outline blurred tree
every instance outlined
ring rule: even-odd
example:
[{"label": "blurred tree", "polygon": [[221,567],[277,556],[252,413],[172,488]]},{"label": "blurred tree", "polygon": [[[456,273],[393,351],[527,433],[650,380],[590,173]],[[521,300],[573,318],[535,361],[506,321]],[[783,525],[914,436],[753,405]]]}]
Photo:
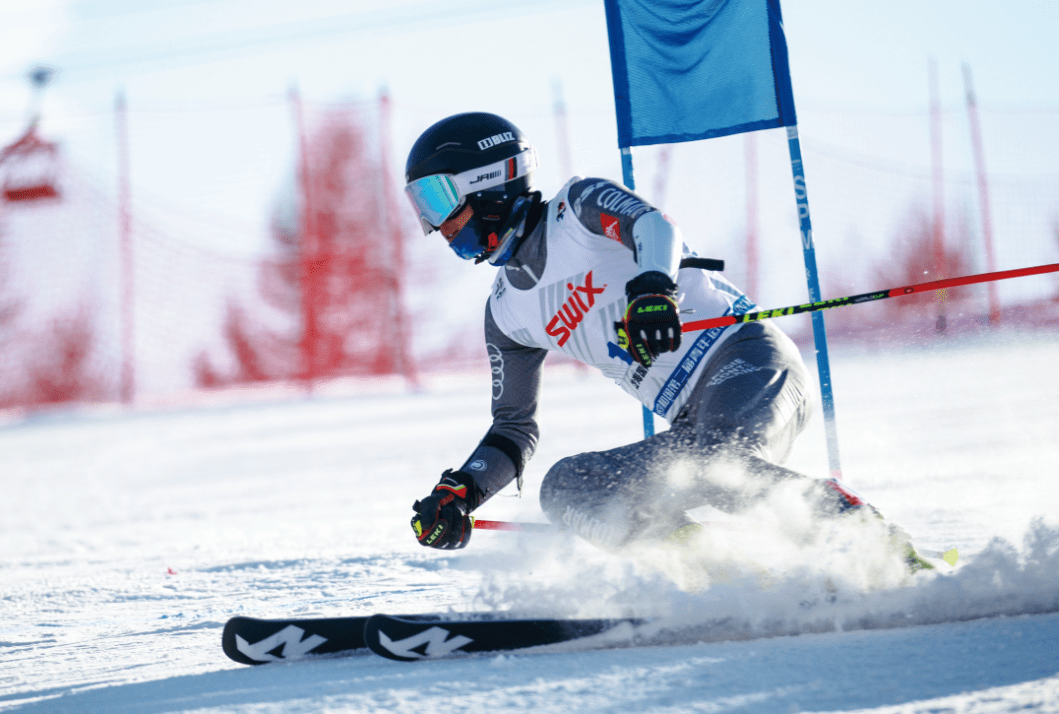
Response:
[{"label": "blurred tree", "polygon": [[4,348],[0,352],[0,408],[15,405],[18,401],[14,394],[17,388],[13,380],[14,366],[12,361],[15,357],[10,347],[14,343],[16,321],[21,309],[21,304],[17,297],[9,290],[11,272],[7,252],[5,237],[0,226],[0,343]]},{"label": "blurred tree", "polygon": [[348,375],[379,375],[400,373],[400,345],[395,333],[401,327],[399,279],[393,234],[386,229],[388,203],[377,151],[355,109],[346,107],[326,111],[307,140],[303,176],[281,193],[273,209],[272,235],[278,258],[262,262],[259,277],[260,304],[251,308],[230,304],[224,334],[236,365],[226,372],[213,366],[207,356],[201,354],[194,365],[199,386],[210,387],[242,382],[297,379],[312,380]]},{"label": "blurred tree", "polygon": [[95,339],[92,316],[98,313],[82,303],[73,313],[52,320],[46,334],[40,339],[34,341],[37,347],[29,368],[29,393],[23,403],[36,405],[53,404],[71,401],[104,401],[114,397],[113,392],[100,370],[92,364],[91,356]]},{"label": "blurred tree", "polygon": [[53,318],[42,328],[29,330],[22,325],[21,334],[14,335],[18,327],[13,320],[0,325],[6,346],[16,341],[20,347],[10,353],[17,360],[3,365],[3,383],[0,387],[0,408],[41,406],[69,402],[105,401],[114,397],[114,386],[100,367],[92,359],[95,343],[95,331],[92,317],[94,313],[85,303],[67,315]]},{"label": "blurred tree", "polygon": [[[950,225],[943,250],[940,254],[940,265],[935,265],[937,258],[934,246],[933,223],[927,212],[915,205],[907,211],[905,219],[900,222],[888,253],[873,271],[878,288],[891,288],[972,274],[974,262],[964,247],[969,245],[966,223],[961,222]],[[916,294],[879,302],[884,322],[890,323],[925,317],[935,320],[948,309],[947,305],[968,298],[973,288],[963,287]]]},{"label": "blurred tree", "polygon": [[[922,207],[914,205],[909,208],[900,222],[886,253],[863,271],[867,278],[856,278],[851,272],[851,264],[842,262],[829,266],[827,284],[842,286],[834,295],[850,295],[973,274],[976,267],[971,248],[973,243],[967,220],[960,219],[949,223],[940,266],[935,266],[937,255],[934,244],[933,221]],[[829,335],[839,338],[852,338],[885,341],[900,340],[926,331],[941,332],[964,312],[961,324],[972,318],[970,307],[979,285],[917,294],[826,311],[825,317]],[[863,262],[866,256],[859,254],[851,259],[856,264]],[[849,243],[856,244],[861,240],[854,234]]]}]

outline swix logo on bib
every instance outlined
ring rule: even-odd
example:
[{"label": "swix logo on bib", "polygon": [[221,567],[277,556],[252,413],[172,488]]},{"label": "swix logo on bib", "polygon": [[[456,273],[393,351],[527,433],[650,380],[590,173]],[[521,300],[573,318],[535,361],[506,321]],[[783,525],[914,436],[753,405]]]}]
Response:
[{"label": "swix logo on bib", "polygon": [[481,150],[485,150],[493,146],[510,141],[514,141],[515,139],[512,132],[503,132],[503,133],[492,136],[478,141],[477,144]]},{"label": "swix logo on bib", "polygon": [[598,288],[593,285],[593,274],[590,270],[585,276],[583,285],[576,285],[572,282],[567,282],[566,287],[571,293],[556,313],[547,324],[545,330],[548,335],[557,338],[557,346],[562,347],[581,323],[584,318],[595,304],[597,295],[601,295],[605,290],[606,284]]}]

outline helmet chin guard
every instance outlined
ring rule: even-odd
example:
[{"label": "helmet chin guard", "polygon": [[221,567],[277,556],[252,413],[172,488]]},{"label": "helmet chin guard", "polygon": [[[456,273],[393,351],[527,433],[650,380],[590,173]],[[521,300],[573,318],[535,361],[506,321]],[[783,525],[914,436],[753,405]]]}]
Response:
[{"label": "helmet chin guard", "polygon": [[487,246],[487,250],[477,257],[476,264],[486,260],[491,264],[497,266],[504,266],[514,254],[525,236],[527,220],[534,205],[540,202],[540,192],[535,192],[528,196],[521,196],[517,197],[512,207],[511,212],[500,234],[497,238],[495,247]]},{"label": "helmet chin guard", "polygon": [[529,195],[516,197],[508,216],[502,224],[498,221],[484,219],[480,216],[473,203],[469,202],[438,229],[448,242],[450,248],[460,257],[467,260],[474,259],[476,264],[487,261],[492,265],[501,266],[507,263],[517,249],[525,235],[527,222],[531,209],[540,202],[540,192],[534,192]]}]

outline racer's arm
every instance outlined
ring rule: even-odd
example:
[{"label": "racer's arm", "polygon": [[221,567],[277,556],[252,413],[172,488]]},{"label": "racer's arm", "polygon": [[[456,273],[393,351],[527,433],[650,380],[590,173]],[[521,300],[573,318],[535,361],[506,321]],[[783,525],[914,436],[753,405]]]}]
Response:
[{"label": "racer's arm", "polygon": [[660,212],[635,194],[609,181],[597,179],[585,179],[572,184],[568,193],[575,215],[588,230],[624,245],[632,250],[638,273],[625,285],[628,306],[617,331],[618,344],[627,350],[634,360],[646,367],[661,353],[678,350],[682,341],[676,280],[683,248],[680,229]]},{"label": "racer's arm", "polygon": [[608,180],[589,178],[578,181],[571,186],[568,196],[574,213],[582,224],[593,233],[621,243],[631,250],[640,274],[659,271],[675,282],[683,247],[681,230],[657,209],[632,192]]},{"label": "racer's arm", "polygon": [[493,424],[481,442],[460,470],[472,475],[481,497],[479,504],[490,498],[515,479],[521,480],[523,468],[535,451],[539,436],[539,429],[536,419],[538,408],[542,367],[548,350],[524,346],[514,341],[501,331],[494,319],[487,302],[485,318],[485,338],[492,374],[492,410]]},{"label": "racer's arm", "polygon": [[466,547],[472,532],[468,514],[517,478],[520,486],[523,467],[535,450],[539,433],[536,417],[539,398],[541,371],[547,351],[522,345],[508,338],[497,326],[487,302],[485,321],[485,335],[492,373],[492,404],[493,424],[468,460],[457,471],[447,470],[429,496],[414,503],[411,525],[419,542],[426,546],[445,549]]}]

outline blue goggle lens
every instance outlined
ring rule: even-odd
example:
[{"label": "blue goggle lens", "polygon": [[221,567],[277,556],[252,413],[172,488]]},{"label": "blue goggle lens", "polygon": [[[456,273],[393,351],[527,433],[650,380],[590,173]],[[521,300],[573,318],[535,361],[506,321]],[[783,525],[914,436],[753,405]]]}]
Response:
[{"label": "blue goggle lens", "polygon": [[455,184],[448,175],[438,174],[417,179],[406,186],[405,191],[421,220],[436,229],[460,206],[460,197]]}]

